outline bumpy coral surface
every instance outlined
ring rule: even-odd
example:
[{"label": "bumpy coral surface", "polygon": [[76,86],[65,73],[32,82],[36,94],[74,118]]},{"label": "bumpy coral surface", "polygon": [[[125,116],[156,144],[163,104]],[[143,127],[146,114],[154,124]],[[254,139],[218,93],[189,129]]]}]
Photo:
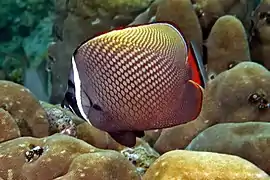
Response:
[{"label": "bumpy coral surface", "polygon": [[53,180],[68,180],[66,179],[75,180],[87,180],[91,179],[98,180],[110,180],[114,179],[119,180],[140,180],[141,178],[135,173],[134,168],[122,155],[114,151],[106,151],[108,152],[103,152],[83,154],[75,158],[71,164],[67,174]]},{"label": "bumpy coral surface", "polygon": [[252,14],[253,9],[256,7],[257,3],[255,1],[243,0],[245,1],[233,0],[228,1],[212,0],[192,0],[193,4],[199,18],[201,26],[203,30],[205,38],[207,36],[216,20],[220,17],[224,16],[225,15],[234,15],[241,20],[246,28],[249,28],[251,24],[250,23],[250,18]]},{"label": "bumpy coral surface", "polygon": [[19,137],[21,136],[19,128],[17,125],[17,124],[10,114],[6,111],[4,109],[0,108],[0,130],[1,128],[0,137],[0,142],[2,142]]},{"label": "bumpy coral surface", "polygon": [[48,127],[48,123],[46,113],[30,91],[26,88],[18,84],[12,82],[6,81],[0,81],[0,107],[9,113],[19,126],[20,130],[22,136],[26,136],[30,135],[36,137],[42,137],[47,136],[49,132]]},{"label": "bumpy coral surface", "polygon": [[230,180],[234,179],[241,180],[269,180],[270,178],[267,174],[258,168],[253,164],[241,158],[234,156],[223,154],[214,153],[206,152],[200,152],[180,150],[176,150],[164,154],[157,160],[156,160],[143,177],[143,180],[167,180],[171,179],[192,180],[217,180],[215,179],[224,180]]},{"label": "bumpy coral surface", "polygon": [[[98,149],[82,141],[67,135],[56,134],[42,139],[27,137],[23,137],[5,142],[0,145],[0,177],[4,179],[37,180],[45,180],[57,178],[61,179],[65,179],[69,178],[74,179],[110,179],[110,178],[131,180],[140,179],[139,175],[135,174],[135,168],[126,158],[116,151]],[[42,154],[37,158],[30,162],[25,161],[25,153],[30,150],[33,145],[42,147],[44,150]]]},{"label": "bumpy coral surface", "polygon": [[230,69],[234,66],[240,62],[245,61],[250,61],[250,56],[248,39],[246,33],[245,29],[242,24],[240,20],[235,17],[230,15],[226,15],[218,19],[214,25],[207,40],[206,46],[208,50],[207,53],[207,70],[209,75],[209,79],[213,79],[216,75],[226,70]]},{"label": "bumpy coral surface", "polygon": [[253,21],[254,25],[251,32],[251,53],[253,57],[254,60],[261,63],[265,65],[266,68],[270,69],[269,53],[270,49],[270,16],[269,18],[270,10],[270,1],[268,0],[262,0],[261,4],[257,8],[254,13]]},{"label": "bumpy coral surface", "polygon": [[67,130],[73,127],[74,128],[74,132],[68,135],[74,136],[75,138],[76,134],[76,126],[74,121],[76,121],[77,120],[82,122],[83,121],[79,118],[73,115],[73,116],[68,115],[65,110],[58,106],[49,104],[45,102],[40,102],[47,114],[49,124],[49,128],[50,134],[65,132],[65,130]]},{"label": "bumpy coral surface", "polygon": [[137,140],[137,143],[135,147],[131,148],[124,148],[120,151],[133,165],[137,167],[137,170],[138,174],[143,175],[150,166],[159,156],[159,154],[149,146],[149,144],[143,141],[139,142]]},{"label": "bumpy coral surface", "polygon": [[188,145],[187,150],[205,151],[212,152],[217,152],[236,155],[245,159],[253,163],[259,167],[266,172],[270,174],[270,162],[268,158],[265,158],[270,156],[270,148],[269,150],[270,142],[270,134],[269,136],[270,123],[262,122],[247,122],[245,123],[230,123],[218,124],[207,129],[201,133]]}]

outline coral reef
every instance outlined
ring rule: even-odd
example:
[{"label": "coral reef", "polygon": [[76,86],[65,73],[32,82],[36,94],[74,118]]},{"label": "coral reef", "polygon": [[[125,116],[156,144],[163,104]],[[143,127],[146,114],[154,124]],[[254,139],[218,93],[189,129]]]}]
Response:
[{"label": "coral reef", "polygon": [[149,146],[149,144],[142,141],[143,142],[138,142],[136,146],[133,148],[125,148],[120,151],[131,163],[137,167],[137,170],[138,174],[143,175],[150,166],[159,156],[159,154]]},{"label": "coral reef", "polygon": [[186,149],[189,150],[201,151],[216,152],[236,155],[245,159],[253,163],[260,168],[266,172],[270,174],[270,167],[268,158],[270,154],[269,143],[270,142],[269,129],[270,124],[267,122],[247,122],[245,123],[230,123],[218,124],[211,127],[207,129],[201,133],[195,138],[192,141],[187,147]]},{"label": "coral reef", "polygon": [[[270,180],[269,147],[270,95],[270,74],[269,69],[270,31],[269,27],[270,9],[270,0],[157,0],[117,0],[113,1],[101,0],[62,0],[48,1],[40,0],[22,1],[0,1],[0,15],[7,18],[0,19],[0,126],[2,130],[0,134],[0,179],[27,180],[64,180],[69,179],[122,180],[163,180],[180,178],[184,180],[208,179]],[[116,142],[108,133],[96,128],[59,105],[62,100],[65,91],[72,53],[81,42],[100,33],[108,31],[116,27],[148,23],[157,21],[170,21],[178,25],[187,40],[194,42],[202,56],[209,80],[203,92],[203,105],[199,116],[193,121],[170,128],[147,130],[144,137],[136,139],[136,145],[130,149]]]},{"label": "coral reef", "polygon": [[1,80],[0,83],[0,107],[9,113],[16,122],[19,128],[20,128],[20,132],[22,136],[26,136],[43,137],[48,135],[49,131],[47,117],[46,113],[34,96],[28,89],[18,84],[9,81],[5,81]]},{"label": "coral reef", "polygon": [[[23,137],[5,142],[0,145],[0,177],[4,179],[37,180],[60,179],[72,178],[73,179],[110,179],[110,177],[114,177],[116,179],[126,179],[130,180],[141,179],[135,172],[135,167],[123,156],[119,153],[114,151],[98,149],[90,145],[85,142],[66,135],[56,134],[42,139],[27,137]],[[24,153],[27,152],[32,145],[44,147],[44,152],[36,159],[31,162],[26,162]]]},{"label": "coral reef", "polygon": [[16,122],[13,118],[9,113],[10,112],[5,111],[4,109],[0,108],[0,119],[1,121],[0,126],[1,130],[0,137],[0,142],[3,142],[9,140],[14,139],[21,136],[20,130]]},{"label": "coral reef", "polygon": [[202,179],[213,180],[219,179],[222,180],[229,180],[233,179],[244,180],[266,180],[270,178],[267,174],[258,168],[253,164],[243,159],[236,156],[215,153],[205,152],[196,152],[181,150],[176,150],[164,154],[158,159],[157,159],[144,175],[143,180],[162,180],[175,179],[175,177],[185,180],[204,180]]},{"label": "coral reef", "polygon": [[73,131],[73,133],[66,135],[76,136],[76,126],[74,121],[73,123],[73,119],[74,119],[78,121],[83,121],[77,117],[75,117],[73,118],[66,113],[62,108],[55,106],[52,105],[45,102],[40,102],[47,114],[49,125],[49,130],[50,134],[65,132],[65,130],[69,129],[70,128],[74,128]]},{"label": "coral reef", "polygon": [[254,13],[253,22],[253,27],[251,31],[251,44],[250,42],[251,48],[251,53],[255,61],[256,61],[264,65],[265,65],[266,68],[270,69],[269,53],[270,47],[270,19],[269,15],[270,11],[270,1],[268,0],[262,0],[261,4],[257,8]]},{"label": "coral reef", "polygon": [[226,1],[218,0],[192,0],[194,8],[197,13],[203,32],[205,39],[206,39],[212,27],[217,19],[225,15],[233,15],[235,16],[242,21],[243,25],[248,29],[251,25],[250,20],[253,11],[256,7],[258,3],[255,1],[245,0],[241,1],[235,0]]},{"label": "coral reef", "polygon": [[242,24],[240,20],[235,17],[231,15],[226,15],[219,18],[213,26],[210,33],[206,43],[206,46],[209,51],[207,51],[207,70],[210,80],[216,77],[220,73],[231,68],[240,62],[245,61],[250,61],[249,43],[248,40],[245,29]]}]

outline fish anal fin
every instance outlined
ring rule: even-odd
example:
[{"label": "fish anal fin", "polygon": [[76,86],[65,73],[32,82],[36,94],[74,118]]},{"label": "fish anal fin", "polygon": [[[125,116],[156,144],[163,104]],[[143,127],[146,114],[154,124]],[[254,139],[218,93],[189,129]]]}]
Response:
[{"label": "fish anal fin", "polygon": [[111,137],[117,142],[122,145],[129,147],[131,147],[135,146],[136,142],[136,134],[134,132],[124,131],[121,131],[117,132],[108,132]]}]

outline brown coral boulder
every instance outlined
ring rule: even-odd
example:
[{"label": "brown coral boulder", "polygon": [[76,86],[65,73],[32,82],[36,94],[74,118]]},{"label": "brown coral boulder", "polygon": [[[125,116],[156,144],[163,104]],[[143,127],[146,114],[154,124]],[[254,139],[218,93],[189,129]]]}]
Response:
[{"label": "brown coral boulder", "polygon": [[77,128],[77,138],[81,139],[98,148],[106,149],[110,149],[117,150],[122,146],[118,143],[106,132],[98,129],[94,127],[87,122],[85,122],[83,123],[78,125]]},{"label": "brown coral boulder", "polygon": [[256,2],[254,1],[247,0],[243,1],[235,0],[191,0],[194,4],[195,11],[196,11],[205,36],[206,37],[217,19],[225,15],[233,15],[240,19],[243,23],[246,29],[250,27],[250,18],[254,9],[256,5]]},{"label": "brown coral boulder", "polygon": [[222,72],[231,68],[240,62],[245,61],[250,61],[249,45],[246,33],[241,21],[234,16],[227,15],[218,19],[214,25],[207,40],[207,44],[206,45],[208,50],[207,53],[207,70],[209,75],[209,79],[213,79],[216,75]]},{"label": "brown coral boulder", "polygon": [[268,175],[253,164],[239,157],[235,156],[215,153],[205,152],[200,152],[180,150],[176,150],[167,153],[163,155],[152,164],[143,177],[143,180],[166,180],[170,179],[193,180],[217,180],[215,179],[224,180],[230,180],[234,179],[241,180],[269,180],[270,178]]},{"label": "brown coral boulder", "polygon": [[66,179],[75,180],[113,180],[111,179],[120,180],[138,180],[142,179],[135,173],[133,165],[126,160],[121,154],[114,151],[109,151],[105,152],[90,153],[77,156],[73,161],[70,166],[68,173],[54,180],[68,180]]},{"label": "brown coral boulder", "polygon": [[145,131],[145,136],[143,138],[145,141],[149,143],[149,145],[153,146],[158,139],[162,131],[162,129],[159,129],[155,130],[151,130]]},{"label": "brown coral boulder", "polygon": [[[80,169],[75,169],[78,162],[82,163],[82,166],[87,165],[88,169],[81,168],[82,173],[78,174],[78,178],[84,173],[85,177],[91,177],[99,179],[117,176],[123,175],[126,178],[135,179],[140,177],[134,173],[136,169],[125,157],[115,151],[98,149],[90,145],[83,141],[67,135],[56,134],[45,138],[39,138],[23,137],[8,141],[0,144],[0,177],[4,179],[11,179],[9,178],[24,180],[45,180],[57,178],[62,176],[66,177],[73,173],[80,172]],[[33,146],[42,148],[43,152],[37,156],[33,156],[33,158],[26,161],[26,152],[29,152]],[[102,173],[94,174],[92,173],[96,170],[102,170]],[[109,162],[114,163],[111,166],[112,169],[108,168]],[[84,154],[86,156],[80,156]],[[72,176],[76,178],[76,175]],[[122,169],[115,169],[120,168]]]},{"label": "brown coral boulder", "polygon": [[49,131],[49,127],[46,115],[46,113],[41,106],[38,101],[29,90],[22,86],[13,82],[1,80],[0,83],[0,107],[9,113],[19,126],[20,130],[22,136],[26,136],[43,137],[48,135]]},{"label": "brown coral boulder", "polygon": [[3,142],[9,140],[14,139],[21,136],[19,128],[16,123],[14,119],[12,117],[8,112],[1,108],[0,109],[0,130],[1,128],[0,137],[0,142]]},{"label": "brown coral boulder", "polygon": [[256,10],[254,14],[254,25],[252,33],[251,46],[251,54],[253,59],[263,64],[266,68],[270,69],[270,61],[269,57],[270,45],[270,26],[269,22],[270,18],[269,19],[270,5],[270,1],[268,0],[262,0],[260,4]]},{"label": "brown coral boulder", "polygon": [[193,40],[191,41],[197,42],[196,43],[200,50],[202,50],[202,34],[200,24],[195,12],[194,13],[193,7],[190,1],[191,0],[163,0],[158,2],[156,14],[156,21],[169,21],[174,23],[178,25],[181,30],[188,40]]},{"label": "brown coral boulder", "polygon": [[124,147],[120,152],[135,166],[136,166],[137,173],[141,175],[143,175],[153,162],[160,156],[149,144],[142,140],[138,138],[137,141],[136,146],[132,147],[134,148]]},{"label": "brown coral boulder", "polygon": [[247,122],[245,123],[232,123],[218,124],[207,129],[201,133],[190,143],[186,149],[189,150],[204,151],[224,153],[229,154],[236,155],[243,158],[248,160],[253,163],[266,172],[270,174],[270,161],[268,157],[270,156],[270,133],[269,135],[270,127],[270,123],[262,122]]},{"label": "brown coral boulder", "polygon": [[202,120],[197,118],[197,119],[188,123],[181,125],[176,126],[162,130],[161,134],[153,146],[155,150],[162,154],[171,150],[180,149],[184,149],[190,142],[198,134],[209,126],[210,125],[206,123]]},{"label": "brown coral boulder", "polygon": [[269,122],[270,118],[270,109],[260,109],[259,107],[260,103],[252,103],[249,99],[250,95],[257,93],[264,97],[263,99],[269,102],[270,100],[270,72],[262,66],[253,62],[242,62],[231,69],[220,74],[213,80],[209,82],[204,92],[204,95],[202,111],[197,119],[188,123],[163,130],[159,138],[153,147],[161,153],[163,153],[173,149],[182,149],[186,147],[194,137],[196,137],[200,132],[213,125],[218,123],[237,122],[259,121],[264,122]]}]

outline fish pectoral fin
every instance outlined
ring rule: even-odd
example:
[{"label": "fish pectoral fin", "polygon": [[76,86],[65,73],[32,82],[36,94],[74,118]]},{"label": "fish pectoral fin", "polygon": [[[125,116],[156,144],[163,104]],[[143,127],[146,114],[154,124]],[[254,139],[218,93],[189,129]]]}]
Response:
[{"label": "fish pectoral fin", "polygon": [[203,89],[200,85],[195,82],[191,80],[189,80],[186,84],[186,85],[183,96],[182,97],[183,99],[182,104],[183,102],[182,111],[183,112],[186,120],[188,121],[193,120],[197,118],[201,111],[203,98]]},{"label": "fish pectoral fin", "polygon": [[114,140],[120,144],[125,145],[123,146],[131,147],[135,146],[136,142],[136,134],[134,132],[130,131],[119,131],[117,132],[108,132],[109,134]]}]

